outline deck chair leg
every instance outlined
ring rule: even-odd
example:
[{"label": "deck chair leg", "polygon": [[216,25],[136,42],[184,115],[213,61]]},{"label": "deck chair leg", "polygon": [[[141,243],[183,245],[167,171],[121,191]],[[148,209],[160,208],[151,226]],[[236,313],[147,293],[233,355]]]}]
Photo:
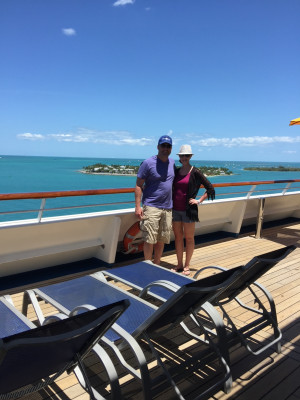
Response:
[{"label": "deck chair leg", "polygon": [[[223,384],[223,390],[226,394],[229,393],[232,387],[232,377],[231,372],[229,366],[230,363],[229,352],[227,344],[227,337],[225,328],[223,320],[217,310],[209,303],[206,303],[202,305],[201,309],[206,313],[214,327],[214,330],[209,328],[202,322],[200,317],[194,312],[190,316],[192,320],[200,330],[200,335],[195,333],[190,330],[184,322],[181,322],[181,326],[190,336],[194,338],[198,341],[204,343],[212,348],[218,357],[221,365],[224,369],[224,376],[215,386],[211,387],[214,388],[219,385]],[[218,341],[217,346],[214,341],[214,340]],[[201,338],[201,335],[204,335],[204,339]]]},{"label": "deck chair leg", "polygon": [[29,301],[30,302],[28,293],[25,291],[23,295],[22,309],[22,313],[26,316],[27,316]]},{"label": "deck chair leg", "polygon": [[281,342],[280,341],[276,343],[276,352],[279,354],[281,354],[281,349],[282,351],[281,346]]},{"label": "deck chair leg", "polygon": [[[118,400],[122,398],[121,391],[116,370],[110,358],[104,349],[97,343],[92,350],[99,358],[104,366],[108,376],[111,389],[112,399]],[[90,395],[92,400],[106,400],[96,389],[94,389],[91,385],[86,373],[84,365],[79,358],[79,366],[74,369],[74,372],[79,382],[84,389],[87,390]]]},{"label": "deck chair leg", "polygon": [[74,370],[74,372],[78,380],[81,385],[87,392],[90,396],[90,400],[103,400],[104,398],[100,395],[99,394],[99,398],[95,392],[95,394],[87,376],[84,366],[79,357],[77,357],[78,365]]},{"label": "deck chair leg", "polygon": [[33,307],[39,321],[40,325],[43,325],[44,319],[45,319],[41,309],[37,298],[35,294],[32,290],[28,290],[24,292],[23,298],[22,313],[25,315],[27,315],[28,309],[28,305],[31,304],[32,304]]},{"label": "deck chair leg", "polygon": [[[200,326],[202,326],[208,341],[210,345],[215,351],[220,360],[221,365],[223,366],[225,374],[222,380],[215,385],[223,383],[223,391],[227,394],[229,393],[232,387],[232,376],[231,371],[229,366],[230,362],[229,351],[227,343],[227,336],[225,327],[222,319],[217,310],[209,303],[202,304],[202,309],[209,317],[213,323],[215,327],[217,333],[216,337],[218,341],[217,346],[211,336],[210,331],[203,326],[199,320],[196,314],[194,314],[195,319],[198,321]],[[217,386],[213,386],[212,389]]]},{"label": "deck chair leg", "polygon": [[153,345],[150,338],[144,332],[143,336],[147,342],[153,354],[157,360],[159,364],[165,373],[165,374],[174,390],[180,400],[185,400],[178,387],[174,381],[168,370],[165,366],[160,356]]},{"label": "deck chair leg", "polygon": [[[275,350],[279,355],[281,352],[281,342],[282,334],[280,329],[279,328],[278,324],[276,308],[274,300],[271,294],[265,287],[260,284],[254,281],[253,286],[254,286],[260,289],[264,294],[268,300],[270,308],[269,312],[259,300],[260,307],[262,308],[264,316],[268,316],[268,319],[273,328],[274,335],[275,339],[272,343],[276,344],[275,345]],[[253,291],[251,287],[250,289],[254,296],[258,299],[254,291]]]},{"label": "deck chair leg", "polygon": [[[102,338],[102,341],[108,345],[112,349],[122,365],[126,370],[141,381],[143,389],[144,400],[152,400],[151,385],[151,381],[148,368],[146,359],[144,354],[140,346],[136,340],[126,331],[116,323],[110,328],[117,334],[125,341],[127,345],[120,346],[116,345],[105,337]],[[136,369],[126,362],[121,352],[122,348],[127,348],[127,346],[130,348],[138,364],[140,370]]]}]

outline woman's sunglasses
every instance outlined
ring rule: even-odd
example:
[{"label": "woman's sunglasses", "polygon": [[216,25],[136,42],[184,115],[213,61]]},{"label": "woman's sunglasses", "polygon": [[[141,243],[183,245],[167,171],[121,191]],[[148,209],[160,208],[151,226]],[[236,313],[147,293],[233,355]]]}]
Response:
[{"label": "woman's sunglasses", "polygon": [[192,155],[190,154],[182,154],[178,156],[181,158],[184,157],[190,158]]}]

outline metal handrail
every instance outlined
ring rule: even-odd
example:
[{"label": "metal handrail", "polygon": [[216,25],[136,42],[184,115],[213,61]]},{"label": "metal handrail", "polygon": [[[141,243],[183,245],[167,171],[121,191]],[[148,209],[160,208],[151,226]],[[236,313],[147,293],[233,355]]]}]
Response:
[{"label": "metal handrail", "polygon": [[[66,191],[32,192],[28,193],[16,193],[0,194],[0,201],[22,200],[35,199],[41,199],[41,204],[39,209],[3,211],[0,212],[0,215],[7,214],[33,213],[38,213],[37,221],[41,222],[44,212],[54,211],[69,210],[77,208],[112,206],[118,206],[126,204],[133,204],[135,201],[126,201],[95,204],[87,204],[75,205],[64,207],[60,207],[46,208],[46,199],[52,199],[56,198],[88,196],[103,195],[110,195],[134,193],[135,188],[117,188],[115,189],[80,190]],[[245,194],[245,198],[248,199],[255,193],[279,191],[277,192],[283,196],[289,191],[294,191],[300,188],[300,187],[291,187],[291,183],[299,183],[300,179],[278,180],[256,181],[221,183],[213,183],[214,188],[224,188],[250,186],[249,190],[238,191],[222,193],[218,193],[218,196],[238,195]],[[259,190],[256,186],[265,185],[274,185],[285,184],[284,188],[271,188]]]},{"label": "metal handrail", "polygon": [[[135,188],[119,188],[115,189],[109,189],[87,190],[62,191],[40,192],[22,193],[18,193],[0,194],[0,201],[9,200],[39,199],[48,198],[53,198],[78,196],[86,196],[101,195],[116,194],[133,193],[135,190]],[[257,181],[241,182],[219,183],[215,183],[212,185],[216,188],[225,187],[246,186],[250,186],[267,185],[272,184],[293,183],[300,182],[300,179],[295,179],[291,180],[279,180]],[[290,185],[287,185],[284,189],[285,193],[289,188],[290,190]]]},{"label": "metal handrail", "polygon": [[3,200],[37,199],[48,198],[53,198],[79,196],[103,195],[110,194],[115,194],[130,193],[134,192],[134,188],[120,188],[116,189],[110,189],[88,190],[61,191],[42,192],[20,193],[4,194],[0,194],[0,201]]}]

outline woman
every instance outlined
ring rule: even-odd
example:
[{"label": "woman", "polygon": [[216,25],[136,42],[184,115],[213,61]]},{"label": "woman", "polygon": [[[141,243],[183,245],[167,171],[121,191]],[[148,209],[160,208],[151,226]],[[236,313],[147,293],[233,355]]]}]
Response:
[{"label": "woman", "polygon": [[[176,272],[183,272],[184,275],[189,275],[190,271],[189,267],[194,249],[194,242],[195,222],[199,221],[198,216],[198,205],[202,203],[206,198],[213,200],[215,197],[215,192],[213,186],[200,170],[194,167],[189,163],[193,153],[190,145],[182,145],[178,154],[180,158],[181,167],[176,168],[173,186],[173,229],[175,237],[175,243],[178,265],[172,270]],[[195,199],[201,185],[205,186],[206,192],[197,200]],[[184,240],[184,236],[186,243],[186,255],[185,264],[183,264]]]}]

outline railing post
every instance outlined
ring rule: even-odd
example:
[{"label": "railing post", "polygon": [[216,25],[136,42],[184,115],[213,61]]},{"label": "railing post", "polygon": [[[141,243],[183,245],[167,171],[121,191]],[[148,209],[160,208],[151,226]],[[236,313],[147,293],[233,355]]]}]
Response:
[{"label": "railing post", "polygon": [[291,183],[288,183],[282,193],[283,195],[287,192],[291,185]]},{"label": "railing post", "polygon": [[41,221],[44,209],[45,208],[46,200],[44,197],[41,202],[41,204],[38,216],[38,222],[40,223]]},{"label": "railing post", "polygon": [[256,231],[255,238],[257,239],[261,238],[261,233],[263,221],[264,211],[265,202],[265,198],[260,198],[259,201],[258,211],[256,227]]},{"label": "railing post", "polygon": [[253,193],[255,190],[257,185],[252,185],[252,186],[248,193],[246,197],[248,198],[246,199],[250,198],[250,197]]}]

